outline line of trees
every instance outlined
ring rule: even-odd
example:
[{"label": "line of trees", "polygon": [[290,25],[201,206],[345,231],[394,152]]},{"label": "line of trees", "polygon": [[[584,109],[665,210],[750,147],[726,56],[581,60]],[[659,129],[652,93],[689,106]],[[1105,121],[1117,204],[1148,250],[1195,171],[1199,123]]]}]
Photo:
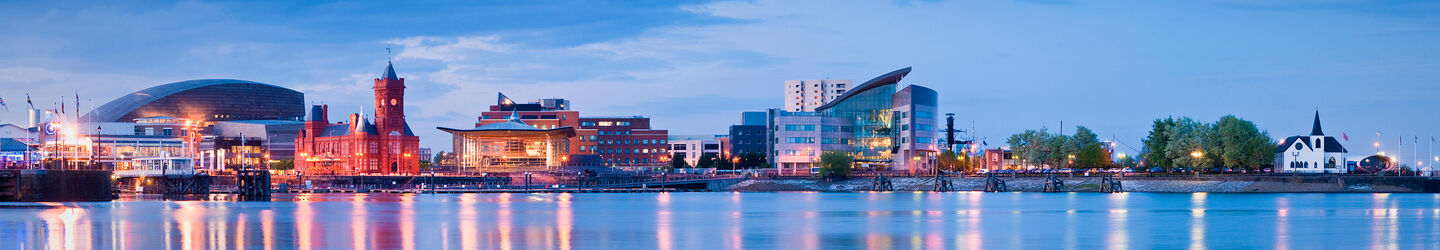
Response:
[{"label": "line of trees", "polygon": [[1021,133],[1012,135],[1007,139],[1014,155],[1027,164],[1046,165],[1055,168],[1063,167],[1078,168],[1102,168],[1111,166],[1109,155],[1104,149],[1096,134],[1085,126],[1077,126],[1074,135],[1052,134],[1045,129],[1035,130],[1027,130]]},{"label": "line of trees", "polygon": [[729,159],[724,159],[719,155],[715,153],[704,153],[699,158],[696,165],[692,166],[687,163],[683,157],[671,157],[670,162],[666,167],[673,168],[715,168],[721,170],[760,168],[767,168],[770,166],[766,162],[766,156],[759,153],[746,153],[740,154]]},{"label": "line of trees", "polygon": [[1147,166],[1168,168],[1193,166],[1205,168],[1228,167],[1240,167],[1254,169],[1273,164],[1275,142],[1266,131],[1259,130],[1254,123],[1231,115],[1226,115],[1214,123],[1202,123],[1187,117],[1156,119],[1149,134],[1144,142],[1143,165]]}]

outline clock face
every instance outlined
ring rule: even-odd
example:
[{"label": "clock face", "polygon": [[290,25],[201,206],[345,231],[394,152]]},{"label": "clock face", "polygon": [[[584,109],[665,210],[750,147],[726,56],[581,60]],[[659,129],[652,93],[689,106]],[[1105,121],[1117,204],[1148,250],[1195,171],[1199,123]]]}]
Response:
[{"label": "clock face", "polygon": [[1295,146],[1296,150],[1300,150],[1302,149],[1302,145],[1299,143],[1295,143]]},{"label": "clock face", "polygon": [[394,106],[397,105],[398,105],[398,101],[399,100],[391,98],[393,99],[390,100],[390,105]]}]

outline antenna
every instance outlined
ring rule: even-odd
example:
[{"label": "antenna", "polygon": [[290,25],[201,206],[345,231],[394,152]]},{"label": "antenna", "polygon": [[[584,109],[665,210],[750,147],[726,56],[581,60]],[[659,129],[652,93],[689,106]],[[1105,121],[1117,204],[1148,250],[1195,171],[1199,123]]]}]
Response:
[{"label": "antenna", "polygon": [[391,61],[392,59],[391,53],[391,49],[390,47],[386,47],[387,55],[387,61]]}]

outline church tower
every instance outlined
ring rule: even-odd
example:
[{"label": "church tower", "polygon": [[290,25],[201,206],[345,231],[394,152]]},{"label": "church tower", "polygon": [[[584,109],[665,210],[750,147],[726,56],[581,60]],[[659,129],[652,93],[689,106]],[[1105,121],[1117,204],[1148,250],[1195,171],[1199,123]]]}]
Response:
[{"label": "church tower", "polygon": [[375,112],[375,118],[376,126],[380,135],[385,136],[405,134],[404,98],[404,91],[405,87],[403,78],[398,78],[391,63],[387,61],[387,66],[382,76],[374,80]]}]

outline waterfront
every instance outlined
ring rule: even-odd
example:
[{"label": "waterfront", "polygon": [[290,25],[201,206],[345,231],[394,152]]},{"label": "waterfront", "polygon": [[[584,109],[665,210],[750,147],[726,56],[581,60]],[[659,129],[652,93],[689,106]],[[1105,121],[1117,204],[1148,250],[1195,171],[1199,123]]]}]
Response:
[{"label": "waterfront", "polygon": [[0,241],[12,248],[109,248],[120,249],[195,248],[262,249],[477,249],[486,248],[557,249],[583,248],[638,249],[774,248],[795,249],[842,248],[1122,248],[1151,249],[1206,248],[1349,249],[1369,247],[1440,248],[1440,194],[1333,194],[1079,193],[985,193],[974,192],[804,193],[520,194],[320,194],[278,195],[273,202],[161,201],[148,196],[126,196],[115,202],[71,203],[3,203],[0,207]]}]

